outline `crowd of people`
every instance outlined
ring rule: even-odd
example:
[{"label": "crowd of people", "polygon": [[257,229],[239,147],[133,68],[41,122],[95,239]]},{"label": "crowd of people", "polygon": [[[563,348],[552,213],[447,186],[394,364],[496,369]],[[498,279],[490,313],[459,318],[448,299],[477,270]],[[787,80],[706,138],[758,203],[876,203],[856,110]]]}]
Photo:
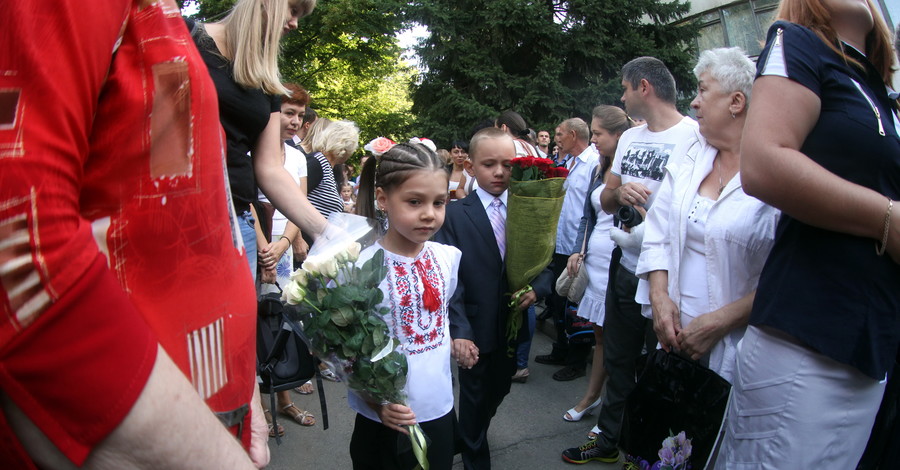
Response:
[{"label": "crowd of people", "polygon": [[[357,176],[353,157],[365,132],[351,121],[320,116],[302,85],[282,82],[277,66],[280,40],[317,6],[315,0],[239,0],[222,20],[207,23],[182,18],[174,0],[87,0],[91,15],[80,15],[86,1],[59,0],[53,9],[30,2],[7,2],[1,7],[0,98],[0,301],[0,460],[12,468],[181,468],[262,468],[269,462],[268,439],[288,432],[271,418],[277,413],[302,426],[316,426],[316,416],[294,404],[292,393],[313,394],[312,382],[277,394],[270,411],[260,394],[256,373],[256,298],[285,288],[334,213],[349,212],[377,220],[378,240],[359,255],[360,265],[383,249],[387,276],[381,284],[385,321],[398,337],[409,368],[405,403],[373,403],[351,391],[348,404],[357,414],[348,451],[356,469],[414,468],[418,457],[397,444],[418,423],[427,436],[430,469],[449,469],[458,453],[466,469],[491,469],[489,428],[513,382],[528,383],[531,340],[539,317],[552,318],[557,334],[551,350],[534,361],[559,367],[552,379],[567,382],[591,373],[582,399],[561,416],[577,423],[598,412],[584,444],[561,451],[566,463],[619,462],[623,416],[641,355],[658,348],[688,357],[733,385],[720,439],[709,468],[857,468],[900,357],[900,218],[892,214],[900,193],[900,100],[890,86],[899,47],[872,1],[783,0],[756,65],[738,47],[703,50],[693,70],[699,84],[688,117],[678,111],[676,82],[663,60],[637,57],[621,67],[622,107],[604,102],[588,116],[563,119],[553,131],[530,129],[522,115],[510,109],[473,126],[469,136],[441,144],[419,136],[399,144],[381,136],[365,144]],[[512,159],[525,156],[549,158],[568,171],[551,262],[511,305],[506,273],[507,214]],[[587,272],[587,287],[577,305],[552,289],[557,277]],[[590,325],[593,342],[574,341],[567,332],[573,307]],[[523,327],[511,344],[506,329],[510,315],[523,315]],[[880,450],[870,443],[868,452],[897,459],[889,437]],[[322,363],[322,377],[341,380]]]}]

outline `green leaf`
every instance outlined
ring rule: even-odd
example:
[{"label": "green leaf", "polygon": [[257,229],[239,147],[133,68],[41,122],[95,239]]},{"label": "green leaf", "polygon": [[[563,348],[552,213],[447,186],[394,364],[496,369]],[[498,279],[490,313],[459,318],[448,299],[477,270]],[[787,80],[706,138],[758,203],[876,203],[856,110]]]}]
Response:
[{"label": "green leaf", "polygon": [[352,312],[349,308],[341,307],[342,308],[334,309],[330,310],[331,316],[331,321],[336,325],[342,327],[349,325],[352,320]]}]

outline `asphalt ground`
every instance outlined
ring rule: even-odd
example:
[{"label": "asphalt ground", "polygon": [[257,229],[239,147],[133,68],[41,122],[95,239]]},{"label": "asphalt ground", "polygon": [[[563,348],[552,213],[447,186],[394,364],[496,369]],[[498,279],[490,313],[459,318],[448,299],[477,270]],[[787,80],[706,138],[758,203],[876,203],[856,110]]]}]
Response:
[{"label": "asphalt ground", "polygon": [[[586,416],[579,422],[573,423],[562,420],[562,415],[579,401],[587,386],[587,376],[567,382],[559,382],[552,379],[552,375],[560,366],[543,365],[533,361],[534,356],[549,353],[552,342],[552,325],[547,322],[539,322],[530,354],[530,376],[526,384],[513,383],[511,392],[505,399],[492,422],[489,432],[493,469],[571,469],[578,468],[621,469],[623,464],[603,464],[595,461],[584,465],[572,465],[561,460],[561,451],[585,443],[587,433],[596,422],[596,414]],[[291,470],[304,469],[343,470],[352,468],[349,452],[349,442],[353,429],[355,414],[347,404],[347,387],[342,383],[323,381],[329,416],[329,428],[324,431],[319,406],[318,391],[311,395],[291,394],[298,407],[311,411],[319,420],[313,427],[303,427],[287,419],[278,419],[287,431],[280,446],[270,438],[271,462],[268,468],[276,470]],[[462,469],[461,457],[457,454],[453,469]]]}]

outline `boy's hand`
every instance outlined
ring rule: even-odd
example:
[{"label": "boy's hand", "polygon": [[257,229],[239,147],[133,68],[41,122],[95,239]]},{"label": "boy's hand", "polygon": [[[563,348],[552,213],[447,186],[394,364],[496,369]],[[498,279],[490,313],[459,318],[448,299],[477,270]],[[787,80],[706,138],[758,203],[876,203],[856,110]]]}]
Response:
[{"label": "boy's hand", "polygon": [[518,308],[520,310],[524,310],[528,308],[532,305],[537,301],[537,297],[534,291],[532,290],[522,295],[519,299]]}]

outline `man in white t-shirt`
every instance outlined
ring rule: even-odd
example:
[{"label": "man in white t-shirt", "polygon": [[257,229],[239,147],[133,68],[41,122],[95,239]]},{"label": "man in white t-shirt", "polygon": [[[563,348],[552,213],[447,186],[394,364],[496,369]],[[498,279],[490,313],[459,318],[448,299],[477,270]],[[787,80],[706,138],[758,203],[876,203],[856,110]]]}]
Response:
[{"label": "man in white t-shirt", "polygon": [[[655,193],[660,186],[667,167],[678,164],[684,155],[698,148],[699,131],[695,121],[680,114],[676,107],[676,91],[673,77],[663,62],[651,57],[639,57],[626,64],[622,70],[624,92],[621,99],[631,117],[645,120],[646,124],[627,130],[620,138],[607,184],[601,195],[601,206],[606,213],[615,214],[622,208],[633,208],[643,220],[653,201]],[[616,462],[619,457],[617,447],[625,399],[635,385],[635,361],[645,347],[649,349],[656,347],[656,338],[651,321],[641,315],[641,305],[635,301],[638,279],[634,274],[639,256],[643,228],[637,223],[625,236],[615,237],[622,253],[618,266],[612,266],[606,301],[607,310],[604,326],[604,365],[608,373],[605,396],[594,433],[598,436],[591,443],[563,451],[563,459],[572,463],[585,463],[589,461]]]}]

